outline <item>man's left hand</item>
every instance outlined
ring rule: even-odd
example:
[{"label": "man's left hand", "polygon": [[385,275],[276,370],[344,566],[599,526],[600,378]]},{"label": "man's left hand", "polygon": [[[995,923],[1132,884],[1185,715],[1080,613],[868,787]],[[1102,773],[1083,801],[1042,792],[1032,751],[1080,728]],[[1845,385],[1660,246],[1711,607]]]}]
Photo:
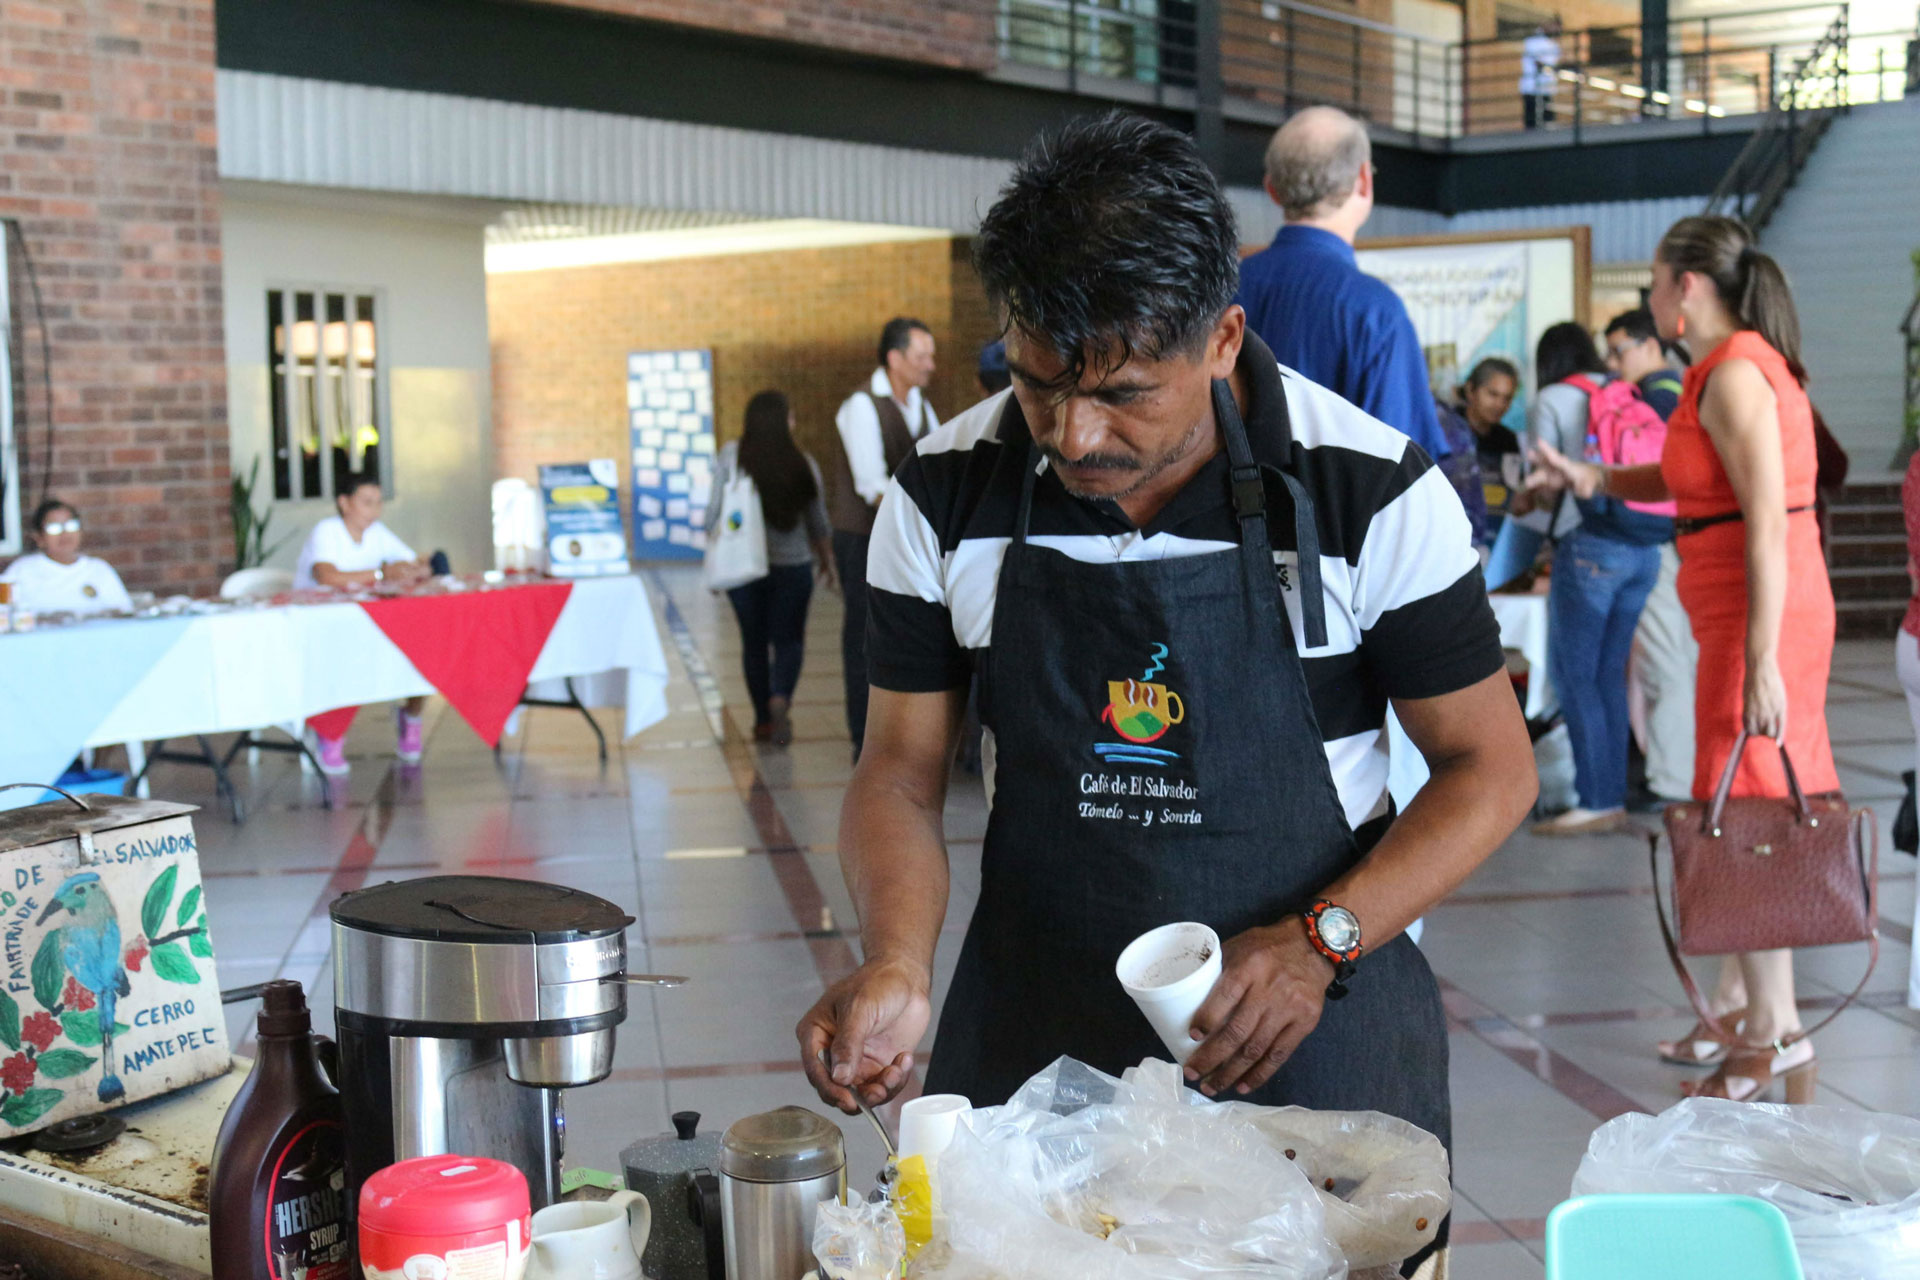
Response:
[{"label": "man's left hand", "polygon": [[1311,945],[1299,918],[1289,918],[1276,925],[1251,929],[1223,943],[1223,973],[1192,1021],[1192,1035],[1204,1040],[1185,1064],[1185,1077],[1210,1097],[1229,1090],[1244,1094],[1264,1085],[1317,1025],[1324,1006],[1326,989],[1334,977],[1333,965]]}]

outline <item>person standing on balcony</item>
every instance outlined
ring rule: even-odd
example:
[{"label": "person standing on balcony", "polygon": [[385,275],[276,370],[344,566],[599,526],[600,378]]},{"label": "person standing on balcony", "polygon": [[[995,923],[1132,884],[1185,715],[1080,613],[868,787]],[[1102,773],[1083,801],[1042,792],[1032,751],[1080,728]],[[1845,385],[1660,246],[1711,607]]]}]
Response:
[{"label": "person standing on balcony", "polygon": [[891,476],[918,440],[940,425],[924,394],[935,372],[935,340],[923,321],[897,316],[884,325],[878,345],[879,364],[866,385],[846,399],[837,412],[828,505],[834,555],[844,596],[842,647],[847,721],[856,761],[863,746],[868,698],[867,652],[867,554],[876,511]]},{"label": "person standing on balcony", "polygon": [[1440,427],[1422,348],[1403,303],[1387,284],[1359,271],[1352,243],[1375,205],[1375,174],[1369,137],[1362,123],[1334,107],[1316,106],[1298,112],[1274,135],[1267,150],[1265,188],[1287,219],[1270,246],[1244,260],[1237,303],[1246,311],[1248,327],[1268,345],[1281,364],[1334,391],[1364,411],[1408,435],[1436,461],[1451,452]]},{"label": "person standing on balcony", "polygon": [[1555,121],[1553,100],[1558,78],[1558,65],[1561,59],[1559,40],[1562,30],[1560,18],[1555,16],[1542,23],[1522,44],[1521,69],[1519,89],[1522,100],[1524,127],[1529,131]]}]

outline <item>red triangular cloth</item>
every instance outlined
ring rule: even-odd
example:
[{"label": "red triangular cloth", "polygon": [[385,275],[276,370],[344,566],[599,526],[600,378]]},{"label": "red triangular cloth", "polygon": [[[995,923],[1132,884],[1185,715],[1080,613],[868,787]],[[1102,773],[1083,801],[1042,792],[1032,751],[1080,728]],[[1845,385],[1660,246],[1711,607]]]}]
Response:
[{"label": "red triangular cloth", "polygon": [[363,603],[370,618],[490,747],[497,744],[507,720],[523,695],[528,677],[570,595],[572,583],[556,582],[452,595],[409,597]]}]

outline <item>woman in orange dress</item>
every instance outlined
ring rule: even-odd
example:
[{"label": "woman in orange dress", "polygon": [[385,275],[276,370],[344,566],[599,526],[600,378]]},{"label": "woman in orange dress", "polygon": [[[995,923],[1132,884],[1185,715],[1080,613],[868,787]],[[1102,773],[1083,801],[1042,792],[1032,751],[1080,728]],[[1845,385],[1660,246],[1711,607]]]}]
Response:
[{"label": "woman in orange dress", "polygon": [[[1684,339],[1699,358],[1688,372],[1659,467],[1603,468],[1536,445],[1546,484],[1565,483],[1583,498],[1597,492],[1632,500],[1674,499],[1677,505],[1678,590],[1699,646],[1694,799],[1710,799],[1740,731],[1781,741],[1808,793],[1839,790],[1824,709],[1834,638],[1835,611],[1814,511],[1816,453],[1794,304],[1783,273],[1735,219],[1705,216],[1682,219],[1667,232],[1656,253],[1650,306],[1663,339]],[[1789,1102],[1811,1100],[1816,1069],[1813,1044],[1800,1034],[1790,950],[1725,957],[1711,1009],[1726,1025],[1738,1027],[1742,1045],[1728,1047],[1702,1026],[1660,1049],[1668,1061],[1719,1068],[1688,1094],[1746,1100],[1764,1097],[1784,1078]],[[1787,787],[1778,752],[1759,743],[1745,752],[1731,787],[1734,796],[1786,796]]]}]

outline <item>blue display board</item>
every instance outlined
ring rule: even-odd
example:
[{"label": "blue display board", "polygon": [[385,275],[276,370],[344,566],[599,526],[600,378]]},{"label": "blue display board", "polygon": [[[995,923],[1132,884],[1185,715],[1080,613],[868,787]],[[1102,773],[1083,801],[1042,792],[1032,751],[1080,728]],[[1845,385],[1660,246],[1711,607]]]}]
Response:
[{"label": "blue display board", "polygon": [[705,548],[704,519],[710,493],[715,446],[710,350],[632,352],[627,359],[627,381],[634,489],[633,540],[636,559],[699,559]]},{"label": "blue display board", "polygon": [[622,575],[630,571],[619,503],[617,462],[611,458],[582,463],[541,465],[539,471],[546,516],[548,572],[559,577]]}]

